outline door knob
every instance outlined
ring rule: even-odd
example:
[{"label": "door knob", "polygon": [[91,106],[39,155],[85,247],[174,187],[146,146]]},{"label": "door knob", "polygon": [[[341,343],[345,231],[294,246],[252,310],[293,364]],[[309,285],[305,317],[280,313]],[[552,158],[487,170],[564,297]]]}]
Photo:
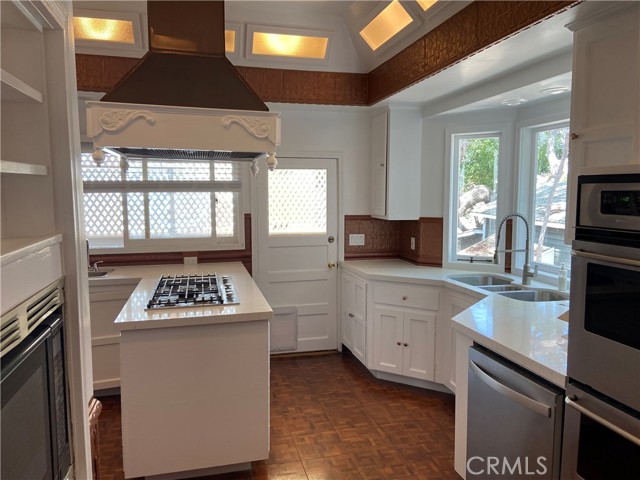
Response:
[{"label": "door knob", "polygon": [[336,267],[336,263],[334,262],[330,262],[329,261],[328,266],[331,269],[335,269]]}]

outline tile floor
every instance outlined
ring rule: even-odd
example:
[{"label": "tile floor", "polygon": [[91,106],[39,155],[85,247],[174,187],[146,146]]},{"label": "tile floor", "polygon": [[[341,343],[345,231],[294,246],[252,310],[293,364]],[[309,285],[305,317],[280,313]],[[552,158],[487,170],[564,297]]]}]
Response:
[{"label": "tile floor", "polygon": [[[271,452],[268,460],[253,462],[251,471],[200,478],[211,480],[375,480],[391,479],[436,480],[461,478],[453,471],[454,396],[378,380],[348,353],[342,354],[336,352],[318,355],[271,357]],[[101,397],[103,408],[99,423],[100,432],[101,480],[119,480],[124,478],[122,467],[119,396]]]}]

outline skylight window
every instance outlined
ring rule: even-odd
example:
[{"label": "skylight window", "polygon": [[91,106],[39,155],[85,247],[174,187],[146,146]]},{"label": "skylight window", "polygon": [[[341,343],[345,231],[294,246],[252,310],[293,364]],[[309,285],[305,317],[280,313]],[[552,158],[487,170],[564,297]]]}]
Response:
[{"label": "skylight window", "polygon": [[102,18],[80,17],[74,17],[73,21],[74,29],[74,39],[113,42],[129,44],[135,44],[133,21]]},{"label": "skylight window", "polygon": [[309,36],[262,32],[254,31],[252,38],[252,48],[251,53],[255,55],[283,56],[289,57],[324,60],[326,57],[328,42],[328,37]]},{"label": "skylight window", "polygon": [[360,32],[361,36],[373,51],[377,50],[381,46],[412,22],[412,18],[398,0],[394,0],[365,27]]},{"label": "skylight window", "polygon": [[423,11],[426,11],[434,5],[437,1],[438,0],[417,0],[417,3],[422,7]]}]

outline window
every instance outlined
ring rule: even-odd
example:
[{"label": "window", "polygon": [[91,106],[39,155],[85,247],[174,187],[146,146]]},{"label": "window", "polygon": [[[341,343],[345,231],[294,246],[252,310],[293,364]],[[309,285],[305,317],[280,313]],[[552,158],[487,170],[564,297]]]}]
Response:
[{"label": "window", "polygon": [[522,144],[522,163],[520,185],[519,206],[528,218],[533,218],[532,227],[532,261],[538,264],[540,269],[555,274],[563,262],[568,269],[571,261],[570,246],[564,244],[569,146],[569,129],[567,121],[550,125],[529,127],[521,130]]},{"label": "window", "polygon": [[500,150],[500,133],[483,133],[481,134],[461,134],[452,136],[452,146],[453,160],[451,185],[458,187],[452,194],[452,201],[457,200],[457,207],[451,212],[454,223],[450,226],[451,252],[455,252],[451,261],[466,261],[492,258],[495,245],[495,236],[498,193],[498,177]]},{"label": "window", "polygon": [[221,162],[124,157],[105,155],[105,162],[100,166],[95,165],[90,154],[82,154],[82,173],[84,189],[84,206],[85,232],[92,248],[107,252],[111,251],[128,252],[234,249],[244,248],[243,223],[240,216],[241,178],[240,164],[236,162]]}]

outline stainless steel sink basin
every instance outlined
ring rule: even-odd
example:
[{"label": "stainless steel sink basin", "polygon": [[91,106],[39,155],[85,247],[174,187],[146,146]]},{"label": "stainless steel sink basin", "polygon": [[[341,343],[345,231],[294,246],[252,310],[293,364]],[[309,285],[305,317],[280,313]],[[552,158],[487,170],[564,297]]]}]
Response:
[{"label": "stainless steel sink basin", "polygon": [[98,270],[89,270],[88,273],[89,278],[102,277],[106,276],[107,275],[112,272],[113,272],[114,269],[102,269]]},{"label": "stainless steel sink basin", "polygon": [[520,291],[524,289],[524,287],[516,285],[486,285],[479,287],[484,290],[492,292],[502,292],[509,291],[507,292],[514,291]]},{"label": "stainless steel sink basin", "polygon": [[506,277],[496,275],[488,274],[467,274],[465,275],[457,275],[449,276],[450,279],[469,285],[476,286],[499,285],[506,285],[511,284],[512,280]]},{"label": "stainless steel sink basin", "polygon": [[535,302],[563,301],[569,299],[569,294],[555,291],[543,290],[522,290],[518,291],[514,291],[496,292],[500,295],[510,298],[522,301]]}]

